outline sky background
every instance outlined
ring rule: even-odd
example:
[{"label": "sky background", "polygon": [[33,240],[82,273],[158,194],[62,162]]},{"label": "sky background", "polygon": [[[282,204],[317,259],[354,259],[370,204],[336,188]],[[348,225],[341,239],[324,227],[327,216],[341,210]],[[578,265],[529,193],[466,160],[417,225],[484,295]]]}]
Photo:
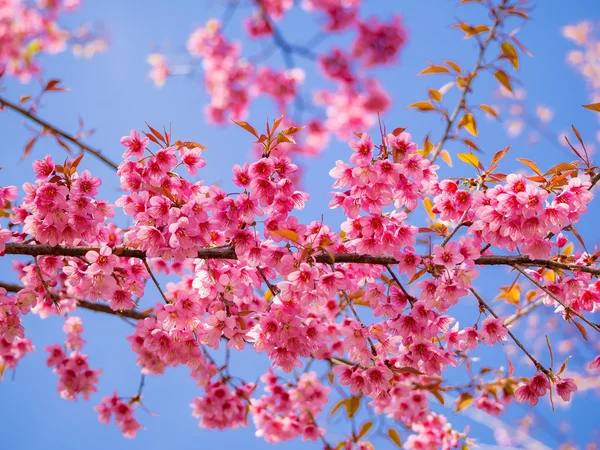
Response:
[{"label": "sky background", "polygon": [[[208,99],[199,76],[173,78],[158,90],[147,77],[149,67],[145,61],[148,53],[160,48],[170,55],[182,55],[188,37],[195,27],[223,14],[225,2],[181,0],[176,2],[119,0],[89,1],[65,22],[72,25],[85,20],[104,25],[110,39],[108,50],[88,60],[74,58],[69,52],[43,59],[46,78],[59,78],[70,90],[64,93],[49,93],[38,114],[64,130],[76,131],[78,114],[97,132],[85,141],[117,162],[123,150],[118,140],[132,129],[142,130],[146,121],[157,128],[172,123],[175,139],[198,141],[211,149],[204,154],[208,166],[198,174],[210,183],[230,184],[232,166],[250,159],[250,135],[235,126],[217,127],[207,124],[202,111]],[[0,388],[0,449],[93,450],[97,449],[212,448],[271,448],[262,440],[254,437],[254,427],[221,432],[199,429],[189,406],[192,398],[203,393],[189,376],[187,368],[169,369],[163,377],[147,377],[143,402],[156,417],[139,408],[135,415],[145,428],[131,442],[122,437],[117,427],[100,424],[92,407],[116,389],[123,397],[136,394],[140,372],[126,338],[133,329],[117,318],[81,311],[87,343],[84,348],[92,368],[103,368],[98,393],[89,401],[66,402],[56,392],[57,378],[45,364],[44,346],[64,341],[63,320],[55,317],[42,321],[30,315],[25,318],[26,335],[33,340],[37,350],[20,362],[15,373],[7,371]],[[397,64],[372,71],[390,94],[394,103],[383,117],[388,129],[407,126],[419,144],[428,132],[437,140],[444,126],[436,117],[406,108],[406,104],[427,98],[427,88],[442,86],[447,80],[437,76],[415,77],[428,63],[451,59],[470,69],[477,51],[474,40],[462,40],[462,32],[449,28],[457,18],[482,22],[486,19],[472,6],[457,8],[455,0],[365,0],[360,14],[385,19],[400,13],[410,36]],[[518,35],[535,56],[521,59],[520,79],[527,92],[526,104],[533,109],[540,104],[550,107],[555,115],[546,132],[554,136],[575,124],[587,141],[593,142],[598,126],[595,114],[580,107],[588,101],[588,91],[582,78],[563,62],[573,45],[561,36],[561,27],[583,19],[600,20],[600,3],[596,0],[539,0],[530,22]],[[536,408],[536,423],[542,425],[531,435],[556,449],[558,439],[581,445],[599,438],[597,427],[598,394],[587,391],[576,395],[569,409],[553,413],[545,400]],[[49,138],[36,144],[30,157],[23,161],[20,154],[30,135],[19,116],[7,111],[0,115],[0,186],[17,185],[32,179],[31,160],[50,153],[64,159],[64,154]],[[500,124],[479,117],[481,159],[486,163],[496,151],[513,143],[512,157],[503,159],[502,172],[524,169],[513,158],[519,156],[538,161],[543,170],[562,160],[574,159],[552,139],[532,145],[526,137],[510,138]],[[298,158],[305,169],[303,185],[313,197],[299,217],[306,223],[324,216],[325,222],[338,225],[341,214],[327,209],[331,181],[327,175],[335,160],[349,158],[348,145],[333,139],[324,154],[316,158]],[[269,365],[265,356],[249,351],[232,354],[231,372],[252,381]],[[293,12],[281,27],[289,41],[304,42],[314,34],[315,23],[302,12]],[[101,195],[113,201],[119,197],[118,178],[88,155],[80,165],[103,179]],[[469,424],[472,436],[487,444],[494,444],[493,431],[461,414],[454,415],[451,409],[438,406],[458,430]],[[239,22],[249,11],[243,9],[236,12],[226,32],[230,38],[243,40],[244,55],[258,54],[261,44],[247,42]],[[254,102],[248,119],[258,125],[279,113],[270,99]],[[480,103],[499,104],[491,97],[498,84],[487,75],[475,80],[475,97]],[[307,98],[313,89],[332,85],[321,79],[313,63],[297,59],[308,75],[303,91]],[[599,208],[592,207],[586,223],[577,228],[590,247],[598,243],[599,231],[594,221]],[[571,338],[577,349],[574,361],[589,361],[599,351],[590,349],[571,327],[562,338]],[[24,86],[8,79],[4,96],[16,102],[21,95],[38,93],[36,82]],[[477,279],[478,290],[490,298],[496,295],[500,270]],[[521,325],[517,331],[545,363],[549,358],[539,339]],[[348,426],[337,416],[330,420],[325,412],[318,422],[333,422],[332,443],[342,437]],[[347,48],[351,35],[342,35],[326,41],[314,50],[323,51],[332,44]],[[516,405],[501,419],[511,425],[530,410]],[[16,281],[9,268],[13,257],[0,258],[1,280]],[[473,176],[469,166],[454,158],[453,176]],[[159,299],[152,285],[148,285],[144,308],[152,305]],[[320,447],[297,440],[281,445],[285,449]],[[490,355],[489,365],[505,365],[505,357],[499,352]],[[280,55],[276,53],[267,61],[275,67],[284,67]],[[473,318],[474,302],[457,314]],[[517,363],[522,376],[533,375],[532,369]],[[465,151],[464,147],[448,145],[451,154]],[[376,448],[390,448],[392,444],[380,439]],[[550,321],[552,313],[546,310],[539,321]],[[568,418],[572,428],[563,430],[561,423]],[[499,284],[510,284],[512,275],[506,275]],[[498,311],[512,312],[498,304]],[[444,167],[440,175],[451,173]],[[456,103],[449,94],[449,105]]]}]

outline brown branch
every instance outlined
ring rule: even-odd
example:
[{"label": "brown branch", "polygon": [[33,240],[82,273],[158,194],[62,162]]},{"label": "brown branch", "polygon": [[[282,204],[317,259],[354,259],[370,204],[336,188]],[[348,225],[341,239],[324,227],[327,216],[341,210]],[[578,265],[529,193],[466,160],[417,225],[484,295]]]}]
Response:
[{"label": "brown branch", "polygon": [[591,184],[589,190],[593,190],[592,189],[600,180],[600,173],[599,173],[595,175],[590,179]]},{"label": "brown branch", "polygon": [[[487,266],[501,265],[510,266],[518,265],[523,266],[543,267],[547,269],[589,273],[596,276],[600,276],[600,269],[584,266],[562,263],[556,261],[541,259],[532,259],[526,256],[485,255],[474,260],[476,265]],[[8,243],[5,250],[5,254],[39,256],[66,256],[75,257],[84,256],[90,250],[98,251],[98,246],[68,246],[32,245],[20,243]],[[328,253],[314,255],[315,262],[331,265],[333,263],[348,263],[382,265],[395,265],[400,262],[393,257],[385,255],[380,256],[362,255],[351,253],[335,254],[333,260]],[[217,247],[198,250],[197,258],[220,260],[224,259],[237,260],[235,249],[231,247]],[[115,246],[112,253],[121,257],[134,257],[142,260],[147,258],[146,253],[142,250],[121,246]],[[429,258],[431,255],[421,255],[422,258]]]},{"label": "brown branch", "polygon": [[579,318],[587,324],[592,328],[598,332],[600,332],[600,325],[593,323],[580,313],[568,306],[565,302],[560,299],[554,294],[546,287],[537,281],[528,274],[520,267],[517,265],[512,266],[526,277],[532,283],[543,291],[562,306],[563,306],[568,314],[571,314]]},{"label": "brown branch", "polygon": [[[519,340],[508,328],[504,323],[503,327],[507,330],[508,334],[515,343],[526,355],[533,363],[536,368],[537,369],[543,372],[546,376],[551,377],[551,371],[545,368],[524,346]],[[475,296],[481,306],[491,314],[494,318],[498,319],[500,317],[493,310],[473,288],[470,288],[471,293]]]},{"label": "brown branch", "polygon": [[56,135],[60,136],[78,147],[83,151],[89,153],[116,171],[118,169],[118,165],[109,159],[103,156],[101,152],[88,146],[88,145],[82,142],[77,138],[61,130],[42,119],[33,113],[9,101],[4,98],[0,97],[0,105],[10,109],[18,113],[48,130],[50,130]]},{"label": "brown branch", "polygon": [[163,299],[165,303],[166,304],[172,303],[167,299],[167,298],[162,289],[158,281],[152,271],[146,259],[143,259],[143,262],[147,271],[149,274]]},{"label": "brown branch", "polygon": [[[78,307],[89,310],[138,320],[142,320],[149,317],[153,317],[152,314],[133,310],[125,310],[115,311],[105,304],[97,303],[76,299]],[[17,284],[4,282],[0,282],[0,287],[6,289],[6,291],[16,293],[25,288],[25,286]],[[51,294],[56,299],[60,298],[57,295]]]},{"label": "brown branch", "polygon": [[508,326],[515,322],[518,319],[526,315],[530,312],[543,304],[543,299],[539,299],[529,304],[522,309],[518,311],[514,314],[508,317],[504,322],[505,325]]},{"label": "brown branch", "polygon": [[484,56],[491,42],[495,40],[496,32],[502,21],[499,15],[496,13],[493,25],[486,40],[480,45],[480,50],[473,70],[467,75],[464,88],[462,91],[461,96],[456,107],[448,119],[446,128],[442,137],[432,157],[432,163],[436,160],[443,148],[443,146],[450,136],[450,132],[460,112],[465,109],[467,95],[470,90],[471,85],[482,65]]},{"label": "brown branch", "polygon": [[385,266],[393,279],[404,294],[409,302],[411,306],[414,306],[416,299],[415,297],[409,294],[398,278],[389,266],[390,265],[385,265]]}]

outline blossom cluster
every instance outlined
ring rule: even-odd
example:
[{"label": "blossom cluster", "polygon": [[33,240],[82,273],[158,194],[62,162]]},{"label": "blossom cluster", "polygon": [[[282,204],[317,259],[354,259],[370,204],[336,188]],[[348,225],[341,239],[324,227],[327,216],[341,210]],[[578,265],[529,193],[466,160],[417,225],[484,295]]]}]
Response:
[{"label": "blossom cluster", "polygon": [[[410,134],[400,128],[382,136],[379,145],[365,132],[349,142],[349,161],[338,160],[330,173],[334,190],[330,206],[344,215],[339,232],[321,220],[302,224],[294,214],[304,207],[309,195],[297,187],[298,165],[272,149],[275,134],[264,138],[259,159],[232,168],[232,181],[240,192],[228,193],[218,186],[187,179],[198,175],[206,165],[199,143],[171,141],[171,135],[151,129],[149,134],[132,131],[121,140],[124,160],[117,170],[124,194],[115,204],[132,220],[126,231],[111,223],[114,207],[97,198],[100,180],[77,169],[80,159],[58,167],[49,156],[33,163],[37,182],[24,184],[25,197],[13,207],[12,222],[23,230],[8,232],[5,244],[86,246],[80,256],[37,256],[33,262],[16,262],[12,265],[24,287],[15,296],[0,290],[0,363],[11,368],[32,346],[23,333],[20,316],[32,312],[44,317],[69,313],[93,300],[107,304],[116,314],[132,309],[139,319],[129,341],[143,375],[161,375],[170,367],[187,366],[202,392],[190,405],[202,428],[221,429],[248,425],[250,413],[258,434],[270,443],[299,438],[314,440],[326,437],[317,420],[328,400],[329,390],[314,372],[303,372],[293,383],[277,376],[274,369],[290,375],[310,361],[327,361],[332,379],[377,412],[399,421],[414,431],[406,442],[407,448],[455,448],[465,435],[454,430],[443,417],[430,412],[430,395],[441,395],[441,377],[447,368],[460,365],[482,345],[494,346],[510,337],[505,318],[480,314],[475,323],[459,326],[452,308],[472,291],[480,270],[477,260],[491,254],[491,248],[513,251],[532,258],[546,258],[567,244],[561,230],[577,221],[593,197],[587,184],[574,176],[552,194],[516,174],[493,186],[438,179],[438,167],[420,153]],[[82,320],[69,314],[64,322],[65,344],[48,346],[48,364],[59,376],[59,393],[70,400],[96,392],[99,370],[91,370],[83,353]],[[571,311],[596,312],[600,298],[600,286],[589,272],[575,270],[547,280],[544,266],[526,272],[544,288],[535,294],[558,309],[566,320]],[[492,382],[512,383],[501,398],[475,386],[470,394],[477,409],[498,415],[513,400],[534,404],[552,388],[566,401],[577,388],[573,381],[545,370],[517,388],[518,380],[498,371]],[[264,352],[273,367],[261,379],[266,388],[261,396],[253,383],[242,382],[214,361],[213,351],[223,350]],[[420,229],[407,221],[409,216],[428,196],[433,196],[431,213],[442,221],[468,225],[439,244],[430,244],[428,254],[418,254]],[[114,416],[124,435],[132,438],[141,426],[132,415],[141,393],[127,401],[114,394],[95,408],[106,424]],[[337,255],[396,258],[394,269],[385,265],[335,261]],[[145,311],[136,310],[150,280],[158,285],[159,301]],[[593,266],[595,260],[587,252],[571,256],[573,266]],[[18,199],[14,187],[0,189],[5,208]],[[152,273],[179,276],[163,289]],[[369,308],[372,317],[361,320],[359,306]],[[400,281],[406,277],[416,281],[409,292]],[[143,259],[123,256],[122,252],[145,252]],[[345,448],[367,448],[365,443],[348,442]],[[209,252],[229,252],[226,257],[211,257]],[[600,367],[596,357],[589,367]]]},{"label": "blossom cluster", "polygon": [[85,52],[86,56],[104,48],[104,40],[94,37],[83,29],[71,31],[59,25],[64,14],[77,9],[80,5],[80,0],[38,1],[33,4],[25,0],[7,0],[2,2],[0,9],[0,73],[5,72],[10,75],[14,76],[22,82],[27,82],[40,74],[41,70],[40,56],[44,54],[56,54],[64,51],[69,43],[74,43],[74,52]]},{"label": "blossom cluster", "polygon": [[64,330],[67,334],[67,338],[65,344],[66,349],[73,350],[67,355],[60,345],[56,344],[45,347],[45,351],[49,353],[47,360],[47,367],[54,367],[54,373],[59,376],[58,391],[61,397],[68,400],[75,400],[80,393],[85,400],[89,400],[90,394],[97,391],[98,375],[102,373],[101,369],[92,370],[89,366],[86,355],[80,353],[84,342],[81,336],[83,329],[81,321],[78,317],[69,316],[65,320]]},{"label": "blossom cluster", "polygon": [[[246,115],[252,99],[266,95],[274,100],[279,111],[294,108],[296,115],[302,114],[308,100],[304,99],[300,90],[305,77],[304,72],[296,62],[295,56],[314,59],[325,77],[333,81],[336,87],[316,91],[309,102],[323,107],[325,115],[324,121],[319,115],[303,120],[307,125],[308,132],[296,146],[280,146],[279,150],[312,155],[324,150],[330,134],[342,139],[350,138],[352,130],[365,130],[374,125],[378,115],[389,107],[390,100],[384,89],[375,79],[362,73],[373,66],[393,64],[406,42],[408,34],[397,15],[384,22],[375,18],[361,19],[357,13],[362,0],[334,0],[320,1],[304,0],[301,7],[310,13],[325,14],[324,33],[335,33],[351,29],[356,33],[350,52],[334,47],[316,55],[312,48],[290,44],[276,27],[285,17],[295,4],[289,0],[257,0],[255,13],[244,21],[247,33],[254,38],[270,37],[285,55],[286,70],[279,70],[265,64],[259,64],[255,58],[245,58],[239,43],[231,43],[224,34],[225,24],[213,19],[195,30],[188,39],[187,50],[193,58],[200,59],[205,78],[205,87],[210,96],[210,102],[205,111],[211,123],[224,124],[229,119],[242,120]],[[162,86],[168,77],[182,71],[177,67],[170,67],[166,56],[156,52],[147,59],[152,68],[150,76],[157,86]]]},{"label": "blossom cluster", "polygon": [[134,438],[141,427],[141,425],[133,415],[134,411],[132,404],[134,402],[125,402],[115,392],[112,397],[107,396],[103,397],[101,403],[94,408],[99,416],[99,421],[108,425],[112,416],[114,415],[115,423],[120,429],[123,436],[130,438]]},{"label": "blossom cluster", "polygon": [[302,436],[303,440],[315,440],[325,434],[325,430],[318,427],[315,421],[328,401],[329,388],[322,385],[315,372],[305,373],[300,376],[296,384],[292,386],[285,386],[279,383],[278,377],[270,370],[260,378],[265,385],[265,395],[252,400],[250,411],[253,416],[254,425],[257,429],[256,436],[264,437],[267,442],[273,443],[282,442]]}]

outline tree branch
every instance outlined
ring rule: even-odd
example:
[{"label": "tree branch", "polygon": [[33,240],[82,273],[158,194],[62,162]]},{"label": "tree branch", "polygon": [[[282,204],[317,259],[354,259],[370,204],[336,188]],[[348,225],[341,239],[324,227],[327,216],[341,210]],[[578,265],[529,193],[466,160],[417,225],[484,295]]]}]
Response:
[{"label": "tree branch", "polygon": [[517,264],[513,267],[526,277],[532,283],[543,291],[562,306],[568,314],[571,314],[579,318],[587,324],[592,328],[598,332],[600,332],[600,326],[592,322],[586,318],[580,313],[568,306],[565,302],[560,299],[543,285],[537,281],[528,274],[520,267]]},{"label": "tree branch", "polygon": [[[536,368],[537,369],[543,372],[546,376],[550,377],[551,371],[545,368],[524,346],[519,340],[508,328],[505,324],[501,325],[507,330],[508,334],[515,343],[526,355],[533,363]],[[473,288],[470,288],[471,293],[475,296],[481,306],[491,314],[494,318],[498,319],[500,317],[493,310]]]},{"label": "tree branch", "polygon": [[[142,320],[149,317],[152,317],[152,314],[133,310],[127,310],[115,311],[105,304],[97,303],[76,299],[78,307],[89,310],[133,319],[138,320]],[[4,288],[7,291],[16,293],[25,288],[25,286],[17,284],[4,282],[0,282],[0,288]],[[54,298],[58,299],[58,295],[52,294]]]},{"label": "tree branch", "polygon": [[443,148],[443,146],[450,136],[450,132],[459,114],[465,107],[467,94],[470,90],[471,85],[481,67],[484,56],[490,44],[495,38],[496,31],[502,22],[502,19],[496,14],[493,26],[490,30],[487,38],[480,46],[480,50],[474,68],[467,78],[458,103],[451,115],[448,119],[446,128],[442,137],[432,157],[432,163],[436,160]]},{"label": "tree branch", "polygon": [[20,114],[30,120],[60,136],[78,147],[83,151],[89,153],[116,171],[118,169],[118,165],[109,159],[103,156],[101,152],[88,146],[75,137],[61,130],[42,119],[33,113],[9,101],[4,98],[0,97],[0,105],[10,109]]},{"label": "tree branch", "polygon": [[[482,266],[493,265],[515,266],[513,265],[540,267],[557,270],[589,273],[596,276],[600,276],[600,269],[587,266],[573,265],[545,259],[532,259],[527,256],[485,255],[474,260],[475,264]],[[98,246],[66,246],[34,245],[19,243],[7,243],[4,254],[39,256],[68,256],[75,257],[84,256],[90,250],[98,250]],[[383,265],[395,265],[400,262],[393,257],[386,255],[379,256],[363,255],[352,253],[335,254],[333,260],[328,253],[314,255],[315,262],[327,264],[338,263],[349,263]],[[237,260],[235,249],[231,247],[217,247],[198,250],[197,258],[218,260],[222,259]],[[121,246],[115,246],[112,253],[120,257],[132,257],[144,260],[147,256],[144,250]],[[422,258],[429,258],[431,255],[421,255]]]}]

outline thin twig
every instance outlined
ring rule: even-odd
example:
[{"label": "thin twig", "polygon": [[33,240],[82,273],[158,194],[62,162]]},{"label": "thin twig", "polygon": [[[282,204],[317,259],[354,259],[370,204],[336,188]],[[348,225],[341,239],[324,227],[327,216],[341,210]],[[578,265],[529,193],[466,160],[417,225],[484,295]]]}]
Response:
[{"label": "thin twig", "polygon": [[507,318],[504,322],[505,326],[509,326],[513,323],[518,319],[526,315],[530,312],[543,304],[543,299],[539,299],[531,303],[519,311],[512,315]]},{"label": "thin twig", "polygon": [[411,306],[415,306],[414,305],[416,301],[416,298],[409,294],[398,278],[389,266],[390,265],[385,265],[385,266],[393,279],[404,294],[408,300]]},{"label": "thin twig", "polygon": [[[507,330],[508,334],[515,343],[526,355],[533,363],[536,368],[537,369],[543,372],[546,376],[550,377],[551,371],[545,368],[524,346],[519,340],[508,328],[505,324],[501,325]],[[470,288],[470,292],[475,296],[481,306],[487,310],[494,318],[498,319],[500,317],[493,310],[473,288]]]},{"label": "thin twig", "polygon": [[446,128],[442,137],[432,156],[432,162],[435,161],[441,152],[445,143],[449,138],[451,130],[459,114],[465,107],[466,99],[468,92],[470,92],[470,87],[480,68],[485,54],[490,44],[495,38],[497,28],[499,27],[502,21],[499,15],[496,14],[493,26],[490,30],[488,36],[481,46],[474,68],[466,78],[465,85],[463,89],[457,105],[451,115],[448,119]]},{"label": "thin twig", "polygon": [[529,275],[523,269],[517,265],[513,265],[513,267],[526,277],[530,281],[539,288],[543,290],[549,296],[560,304],[564,308],[567,313],[574,315],[579,318],[587,324],[592,328],[598,332],[600,332],[600,326],[592,322],[586,318],[581,314],[570,307],[549,290],[544,286]]},{"label": "thin twig", "polygon": [[146,259],[142,260],[148,272],[166,304],[172,303],[167,299],[167,298],[162,289],[158,281],[154,275]]},{"label": "thin twig", "polygon": [[80,148],[81,150],[89,153],[116,171],[118,169],[118,165],[106,157],[99,151],[90,147],[86,144],[82,142],[77,138],[59,129],[45,120],[4,98],[0,97],[0,105],[4,106],[18,113],[41,126],[51,131],[55,134],[60,136]]},{"label": "thin twig", "polygon": [[[95,303],[79,299],[75,299],[78,307],[96,312],[114,315],[116,316],[138,320],[142,320],[149,317],[153,316],[148,313],[132,310],[113,310],[107,305],[99,303]],[[25,286],[6,282],[0,282],[0,288],[4,288],[7,291],[16,293],[25,288]],[[54,299],[58,300],[60,298],[55,294],[51,294]]]},{"label": "thin twig", "polygon": [[[593,267],[562,263],[556,261],[540,259],[532,259],[527,256],[484,255],[474,260],[474,264],[483,266],[490,265],[498,265],[513,266],[517,264],[521,266],[527,266],[542,267],[550,269],[589,273],[600,277],[600,270]],[[74,257],[83,256],[90,250],[98,250],[93,246],[67,246],[33,245],[18,243],[7,243],[4,254],[39,256],[70,256]],[[315,262],[331,265],[333,263],[348,263],[382,265],[395,265],[400,262],[392,256],[383,255],[381,256],[361,255],[354,253],[343,253],[337,254],[332,257],[326,253],[313,255]],[[231,247],[216,247],[214,248],[206,248],[199,250],[195,258],[203,259],[228,260],[237,260],[235,249]],[[145,251],[123,246],[115,246],[112,253],[120,257],[146,259]],[[422,258],[429,258],[431,255],[421,255]]]}]

